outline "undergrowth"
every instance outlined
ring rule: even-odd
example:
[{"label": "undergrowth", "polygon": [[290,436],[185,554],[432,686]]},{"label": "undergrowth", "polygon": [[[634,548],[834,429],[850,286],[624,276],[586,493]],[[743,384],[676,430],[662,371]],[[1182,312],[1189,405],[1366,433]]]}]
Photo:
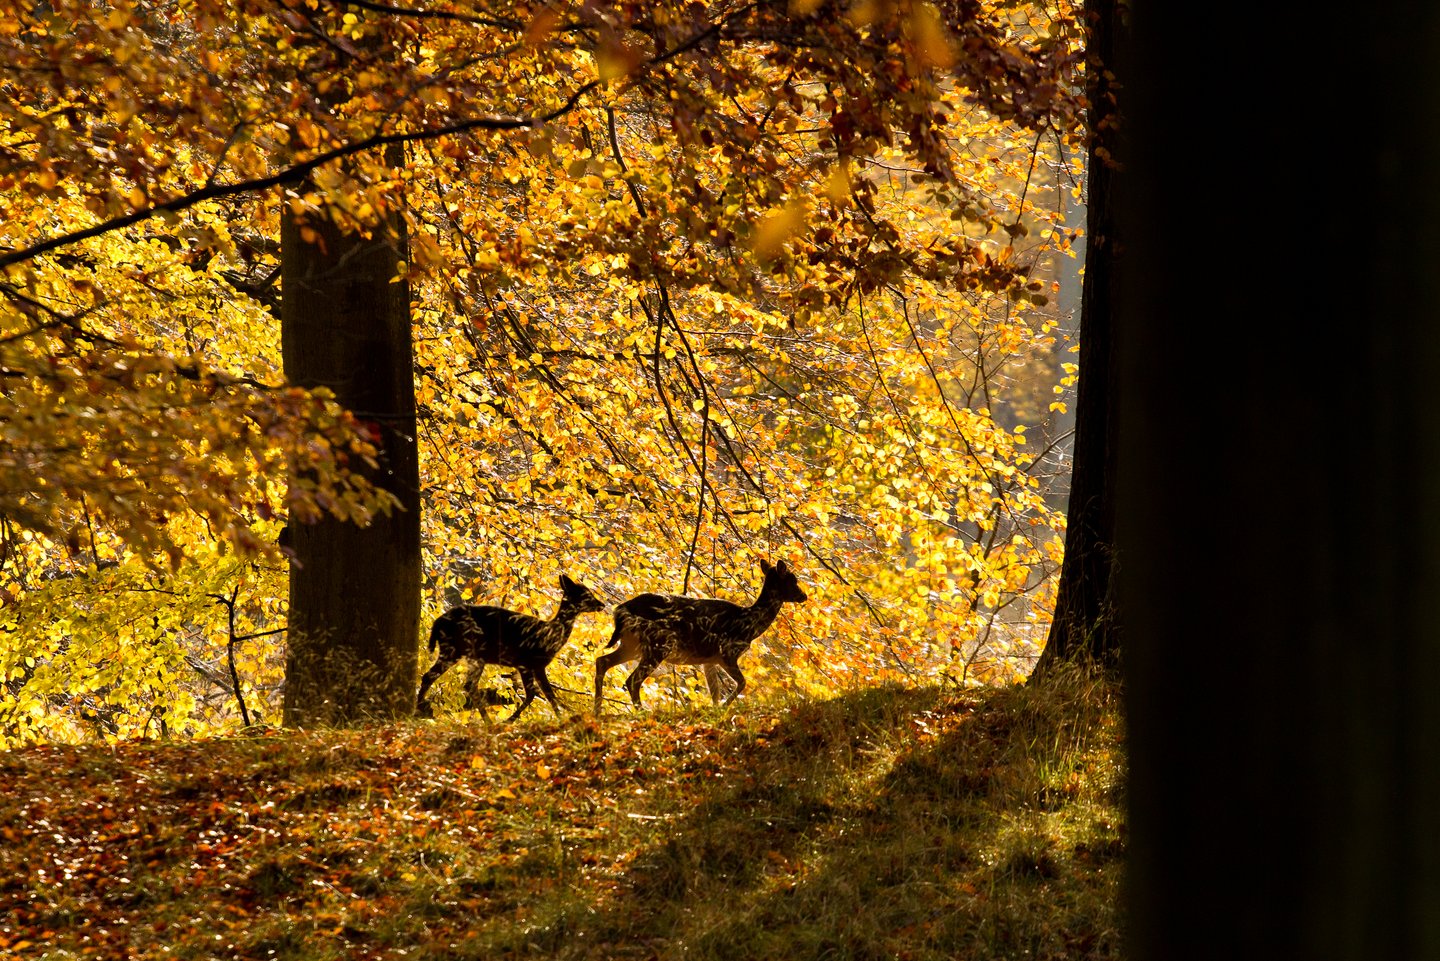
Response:
[{"label": "undergrowth", "polygon": [[473,716],[344,731],[294,732],[190,743],[126,743],[112,748],[33,747],[0,756],[0,953],[23,958],[339,959],[600,958],[788,959],[1119,958],[1118,888],[1124,849],[1122,725],[1114,686],[1079,674],[1049,684],[961,693],[932,689],[871,688],[821,702],[760,703],[744,698],[733,712],[702,708],[558,721],[534,710],[515,726],[486,725]]}]

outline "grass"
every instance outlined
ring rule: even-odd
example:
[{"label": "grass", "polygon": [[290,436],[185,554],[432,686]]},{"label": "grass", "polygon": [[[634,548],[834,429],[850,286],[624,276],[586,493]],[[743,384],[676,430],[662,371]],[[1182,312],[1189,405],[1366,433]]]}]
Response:
[{"label": "grass", "polygon": [[738,712],[703,709],[556,721],[537,710],[510,728],[454,719],[332,732],[286,732],[197,743],[125,743],[112,748],[37,747],[0,755],[0,954],[31,958],[338,959],[603,958],[788,959],[1119,958],[1118,890],[1124,844],[1122,744],[1118,694],[1109,684],[1077,675],[1045,689],[1018,687],[965,693],[876,687],[822,702],[744,703]]}]

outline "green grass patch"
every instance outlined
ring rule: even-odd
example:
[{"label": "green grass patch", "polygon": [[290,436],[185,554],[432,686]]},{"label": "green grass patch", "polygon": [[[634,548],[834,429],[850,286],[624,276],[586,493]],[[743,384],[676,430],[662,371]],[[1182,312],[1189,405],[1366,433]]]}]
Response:
[{"label": "green grass patch", "polygon": [[520,958],[854,959],[1113,958],[1120,956],[1119,884],[1124,853],[1122,728],[1117,691],[1105,682],[1076,675],[1052,686],[971,691],[875,687],[821,702],[745,703],[735,713],[703,708],[556,721],[536,712],[511,727],[454,719],[332,732],[288,732],[201,743],[29,748],[0,756],[0,953],[42,959],[97,957],[208,959]]}]

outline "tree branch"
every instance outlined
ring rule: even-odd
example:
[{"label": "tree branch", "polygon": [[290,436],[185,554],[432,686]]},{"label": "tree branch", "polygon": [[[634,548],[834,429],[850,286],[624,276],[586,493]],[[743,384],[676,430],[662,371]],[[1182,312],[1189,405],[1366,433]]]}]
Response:
[{"label": "tree branch", "polygon": [[216,602],[226,607],[228,616],[228,625],[227,662],[233,693],[238,703],[244,725],[248,728],[251,724],[250,715],[243,694],[235,657],[235,646],[240,639],[235,630],[235,608],[240,585],[236,584],[230,595],[212,594]]},{"label": "tree branch", "polygon": [[[569,113],[592,91],[609,83],[609,79],[598,78],[580,85],[558,106],[551,111],[524,117],[477,117],[436,128],[405,133],[378,134],[327,151],[271,175],[227,184],[213,184],[179,197],[0,255],[0,269],[28,261],[51,251],[146,221],[162,214],[180,212],[203,202],[301,182],[315,170],[337,160],[380,147],[423,142],[476,130],[503,131],[531,128],[545,124]],[[749,14],[756,5],[749,4],[671,49],[658,54],[647,62],[646,67],[655,67],[693,49],[719,33],[724,25]]]}]

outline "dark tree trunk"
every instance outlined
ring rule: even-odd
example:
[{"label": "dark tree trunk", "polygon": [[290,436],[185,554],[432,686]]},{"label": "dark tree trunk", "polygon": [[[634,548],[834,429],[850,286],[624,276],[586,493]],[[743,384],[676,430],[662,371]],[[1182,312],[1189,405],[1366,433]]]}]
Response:
[{"label": "dark tree trunk", "polygon": [[407,284],[392,283],[404,244],[378,228],[371,239],[344,233],[325,220],[309,220],[316,241],[305,242],[299,225],[286,216],[282,231],[282,318],[284,366],[289,382],[304,387],[327,386],[341,403],[373,426],[380,439],[380,467],[369,476],[398,499],[402,508],[362,526],[328,517],[315,524],[291,523],[292,562],[284,714],[289,725],[345,724],[412,713],[417,673],[421,561],[420,514],[411,339]]},{"label": "dark tree trunk", "polygon": [[1440,312],[1434,283],[1440,248],[1440,6],[1378,2],[1356,16],[1305,16],[1290,8],[1136,5],[1127,119],[1131,155],[1121,219],[1129,250],[1116,330],[1124,386],[1118,502],[1119,599],[1124,611],[1130,762],[1129,915],[1133,961],[1440,959],[1440,456]]},{"label": "dark tree trunk", "polygon": [[1118,91],[1106,80],[1117,52],[1118,0],[1101,0],[1086,5],[1089,34],[1087,61],[1092,139],[1088,160],[1086,252],[1079,330],[1079,382],[1076,400],[1076,424],[1065,550],[1053,622],[1035,676],[1043,679],[1059,662],[1082,660],[1104,664],[1115,662],[1120,650],[1120,630],[1111,590],[1114,556],[1116,436],[1117,382],[1112,318],[1117,306],[1117,279],[1124,253],[1115,221],[1112,184],[1118,173],[1112,159],[1119,150]]}]

